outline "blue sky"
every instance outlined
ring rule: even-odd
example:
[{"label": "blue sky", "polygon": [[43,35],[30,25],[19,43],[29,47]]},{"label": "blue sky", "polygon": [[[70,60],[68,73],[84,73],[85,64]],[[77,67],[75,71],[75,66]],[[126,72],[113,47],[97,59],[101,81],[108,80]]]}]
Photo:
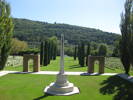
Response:
[{"label": "blue sky", "polygon": [[124,9],[124,4],[125,0],[7,0],[7,2],[9,2],[11,6],[12,12],[12,16],[18,18],[24,18],[34,20],[43,21],[51,23],[57,22],[58,23],[66,23],[68,24],[81,26],[94,28],[103,30],[104,31],[119,33],[120,33],[119,25],[120,23],[120,15],[121,13]]}]

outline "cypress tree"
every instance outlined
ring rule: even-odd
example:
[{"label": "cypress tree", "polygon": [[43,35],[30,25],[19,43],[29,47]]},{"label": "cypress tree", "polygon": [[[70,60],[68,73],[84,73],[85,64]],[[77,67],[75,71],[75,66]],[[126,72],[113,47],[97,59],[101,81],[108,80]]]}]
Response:
[{"label": "cypress tree", "polygon": [[56,60],[57,52],[57,43],[54,43],[53,48],[53,60]]},{"label": "cypress tree", "polygon": [[98,55],[101,56],[106,56],[107,52],[107,46],[103,44],[101,44],[98,51]]},{"label": "cypress tree", "polygon": [[74,60],[76,60],[77,56],[77,46],[75,44],[74,51]]},{"label": "cypress tree", "polygon": [[51,41],[49,39],[48,44],[47,50],[48,56],[48,64],[50,64],[51,56],[52,56],[51,53],[52,49],[51,51]]},{"label": "cypress tree", "polygon": [[86,66],[88,66],[88,57],[90,54],[90,43],[87,44],[86,57]]},{"label": "cypress tree", "polygon": [[81,65],[81,48],[79,43],[78,45],[78,57],[79,65]]},{"label": "cypress tree", "polygon": [[43,65],[46,66],[48,65],[48,41],[46,39],[44,47],[44,58],[43,61],[44,59],[43,63],[44,61]]},{"label": "cypress tree", "polygon": [[83,41],[81,44],[80,53],[82,54],[80,54],[81,56],[80,61],[81,59],[80,64],[83,68],[85,61],[85,46]]},{"label": "cypress tree", "polygon": [[50,44],[50,50],[51,54],[50,52],[50,58],[51,60],[55,60],[57,55],[57,37],[53,36],[54,37],[49,38]]},{"label": "cypress tree", "polygon": [[133,45],[132,47],[133,40],[132,42],[133,38],[132,39],[133,35],[132,37],[133,32],[132,34],[133,30],[132,32],[133,26],[132,28],[133,24],[132,26],[133,22],[133,20],[131,20],[131,19],[133,15],[132,9],[133,5],[133,0],[126,0],[125,6],[125,10],[123,14],[122,12],[121,20],[120,29],[121,27],[121,32],[122,36],[120,42],[120,48],[119,46],[120,51],[120,55],[121,61],[124,67],[126,75],[127,74],[129,74],[130,66],[130,65],[132,61],[131,61],[133,57]]},{"label": "cypress tree", "polygon": [[44,53],[44,44],[45,43],[41,42],[40,51],[40,64],[43,65]]},{"label": "cypress tree", "polygon": [[0,63],[0,70],[2,70],[5,66],[8,56],[10,53],[11,48],[11,44],[13,29],[14,25],[13,24],[12,19],[10,15],[10,5],[6,2],[4,1],[0,1],[0,58],[1,56]]}]

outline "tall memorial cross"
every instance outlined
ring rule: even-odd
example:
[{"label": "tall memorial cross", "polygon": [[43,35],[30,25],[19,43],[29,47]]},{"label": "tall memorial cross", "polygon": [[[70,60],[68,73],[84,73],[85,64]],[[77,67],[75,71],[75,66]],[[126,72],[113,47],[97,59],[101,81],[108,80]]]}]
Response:
[{"label": "tall memorial cross", "polygon": [[64,36],[65,35],[61,34],[61,46],[60,51],[61,49],[60,54],[61,57],[60,58],[60,70],[59,74],[64,74]]},{"label": "tall memorial cross", "polygon": [[65,75],[64,68],[64,36],[62,33],[61,37],[61,41],[60,56],[60,67],[59,74],[57,74],[57,76],[56,81],[52,83],[44,89],[44,92],[48,94],[55,95],[70,95],[79,93],[79,89],[72,84],[74,83],[70,83],[67,79],[67,75]]}]

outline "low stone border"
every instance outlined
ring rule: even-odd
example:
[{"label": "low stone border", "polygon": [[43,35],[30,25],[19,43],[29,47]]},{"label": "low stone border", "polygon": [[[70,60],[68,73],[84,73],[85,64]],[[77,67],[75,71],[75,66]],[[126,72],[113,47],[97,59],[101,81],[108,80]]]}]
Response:
[{"label": "low stone border", "polygon": [[133,76],[128,76],[127,74],[121,73],[122,74],[117,74],[117,76],[118,76],[132,83],[133,83]]}]

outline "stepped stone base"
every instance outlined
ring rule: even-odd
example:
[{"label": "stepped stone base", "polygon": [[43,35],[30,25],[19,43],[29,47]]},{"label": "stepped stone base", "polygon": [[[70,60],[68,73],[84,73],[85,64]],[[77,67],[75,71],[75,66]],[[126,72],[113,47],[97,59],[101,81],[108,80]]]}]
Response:
[{"label": "stepped stone base", "polygon": [[53,83],[52,83],[44,89],[44,92],[49,94],[56,95],[70,95],[74,94],[79,93],[79,89],[72,84],[74,83],[69,83],[66,78],[66,75],[63,74],[63,75],[58,74],[57,77],[57,81]]}]

